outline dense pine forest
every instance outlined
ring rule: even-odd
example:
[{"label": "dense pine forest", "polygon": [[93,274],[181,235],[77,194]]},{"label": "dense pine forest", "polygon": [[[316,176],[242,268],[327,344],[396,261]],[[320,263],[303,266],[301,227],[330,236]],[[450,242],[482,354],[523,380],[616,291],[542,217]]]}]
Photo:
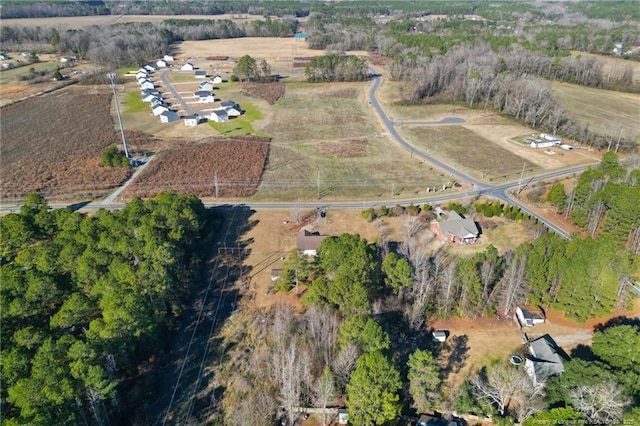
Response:
[{"label": "dense pine forest", "polygon": [[66,209],[49,210],[43,197],[34,194],[27,199],[20,212],[4,216],[0,222],[0,258],[2,330],[2,424],[106,424],[130,412],[140,402],[131,397],[131,383],[145,373],[150,358],[157,356],[171,343],[165,337],[175,331],[179,318],[199,279],[200,266],[207,253],[207,242],[213,238],[217,224],[198,199],[167,193],[146,201],[135,199],[122,210],[111,212],[103,210],[89,216]]}]

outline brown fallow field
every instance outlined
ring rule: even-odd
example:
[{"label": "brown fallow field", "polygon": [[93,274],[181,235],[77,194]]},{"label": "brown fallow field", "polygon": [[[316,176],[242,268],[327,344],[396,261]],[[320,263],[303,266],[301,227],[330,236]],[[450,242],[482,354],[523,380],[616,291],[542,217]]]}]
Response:
[{"label": "brown fallow field", "polygon": [[216,196],[216,174],[218,186],[218,196],[226,198],[247,197],[253,195],[260,181],[269,150],[269,138],[255,136],[223,137],[206,138],[193,145],[170,149],[160,152],[154,160],[129,186],[125,192],[125,198],[136,196],[151,197],[163,191],[175,190],[182,194],[192,194],[202,197]]},{"label": "brown fallow field", "polygon": [[[0,128],[0,166],[1,170],[0,197],[4,200],[22,198],[32,192],[38,192],[48,197],[88,197],[98,196],[124,182],[131,173],[130,169],[101,167],[101,155],[109,145],[122,145],[119,133],[115,128],[110,112],[111,94],[108,87],[90,88],[84,86],[66,88],[52,93],[13,104],[0,109],[3,124]],[[137,132],[127,132],[131,145],[144,144],[148,137]]]}]

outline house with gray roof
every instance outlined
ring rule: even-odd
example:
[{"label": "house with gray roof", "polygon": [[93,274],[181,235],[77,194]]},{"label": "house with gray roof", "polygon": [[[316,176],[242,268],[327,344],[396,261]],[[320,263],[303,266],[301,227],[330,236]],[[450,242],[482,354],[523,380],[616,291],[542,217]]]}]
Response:
[{"label": "house with gray roof", "polygon": [[548,377],[560,375],[564,372],[564,364],[571,359],[563,349],[559,347],[552,337],[548,333],[543,336],[528,342],[528,347],[530,354],[525,356],[525,370],[530,377],[535,385],[542,384]]},{"label": "house with gray roof", "polygon": [[465,244],[470,244],[475,242],[479,236],[480,232],[475,222],[471,219],[464,218],[454,211],[450,211],[442,221],[434,220],[431,223],[430,228],[437,236],[442,243],[454,243],[459,242]]},{"label": "house with gray roof", "polygon": [[313,233],[303,227],[298,233],[296,237],[297,249],[301,251],[304,255],[313,256],[317,255],[317,250],[319,246],[323,239],[328,237],[325,235],[321,235],[318,233]]}]

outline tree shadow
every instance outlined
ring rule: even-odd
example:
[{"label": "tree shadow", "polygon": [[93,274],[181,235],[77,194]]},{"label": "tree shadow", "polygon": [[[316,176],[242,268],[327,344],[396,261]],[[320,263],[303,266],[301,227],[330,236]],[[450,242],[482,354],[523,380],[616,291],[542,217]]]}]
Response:
[{"label": "tree shadow", "polygon": [[150,369],[146,382],[151,388],[145,392],[146,407],[130,407],[131,412],[143,408],[150,417],[156,419],[156,424],[185,422],[190,417],[208,416],[207,410],[211,405],[213,391],[209,386],[211,372],[208,366],[218,363],[227,348],[222,348],[217,333],[235,310],[246,291],[251,269],[245,262],[250,253],[248,246],[253,240],[245,238],[246,233],[258,224],[258,220],[249,220],[255,211],[244,205],[236,206],[224,205],[209,209],[213,217],[222,220],[209,246],[210,250],[207,261],[203,265],[198,282],[194,284],[186,308],[180,317],[178,329],[166,336],[168,350],[158,355],[159,361],[155,367]]},{"label": "tree shadow", "polygon": [[640,329],[640,318],[632,318],[624,316],[619,316],[609,319],[607,322],[598,324],[594,326],[594,332],[601,332],[606,330],[606,329],[622,325],[627,325],[635,327]]},{"label": "tree shadow", "polygon": [[468,346],[469,339],[467,335],[456,335],[451,337],[444,343],[440,344],[437,353],[438,358],[442,365],[441,372],[443,380],[446,380],[451,373],[455,374],[459,372],[464,365],[469,356],[469,344]]}]

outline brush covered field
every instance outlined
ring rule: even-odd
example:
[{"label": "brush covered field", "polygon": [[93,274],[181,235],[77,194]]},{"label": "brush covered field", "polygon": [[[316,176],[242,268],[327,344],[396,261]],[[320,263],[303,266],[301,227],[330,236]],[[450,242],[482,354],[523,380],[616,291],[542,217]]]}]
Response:
[{"label": "brush covered field", "polygon": [[[125,168],[109,168],[101,166],[101,155],[109,145],[121,145],[120,133],[115,129],[110,112],[111,94],[108,88],[69,87],[55,92],[3,107],[0,111],[2,118],[0,154],[0,167],[2,171],[2,180],[0,184],[0,197],[7,199],[21,198],[32,192],[38,192],[49,197],[95,196],[117,186],[127,179],[131,171]],[[129,136],[132,145],[145,143],[146,135],[130,131]]]},{"label": "brush covered field", "polygon": [[175,190],[182,194],[192,194],[202,197],[216,196],[215,185],[215,176],[217,175],[219,197],[229,198],[246,197],[253,195],[259,183],[269,150],[269,138],[254,136],[242,136],[238,137],[213,137],[204,139],[193,145],[172,148],[160,152],[151,164],[130,184],[125,192],[126,196],[152,197],[163,191]]}]

